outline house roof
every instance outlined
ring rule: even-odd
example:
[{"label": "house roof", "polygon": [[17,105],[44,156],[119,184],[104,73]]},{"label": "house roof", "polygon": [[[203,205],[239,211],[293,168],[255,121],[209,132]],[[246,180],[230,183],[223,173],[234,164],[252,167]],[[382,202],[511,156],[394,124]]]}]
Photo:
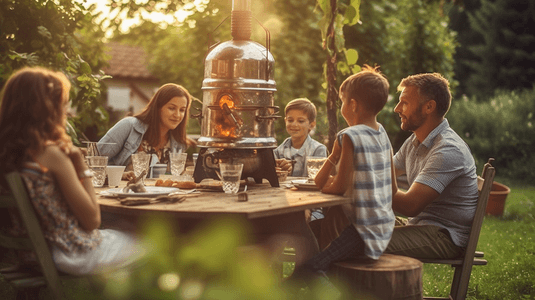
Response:
[{"label": "house roof", "polygon": [[142,47],[122,44],[115,42],[111,42],[106,45],[110,48],[107,52],[111,57],[109,61],[109,67],[104,68],[105,73],[114,77],[115,78],[132,79],[153,80],[157,80],[159,79],[151,74],[147,67],[147,55]]}]

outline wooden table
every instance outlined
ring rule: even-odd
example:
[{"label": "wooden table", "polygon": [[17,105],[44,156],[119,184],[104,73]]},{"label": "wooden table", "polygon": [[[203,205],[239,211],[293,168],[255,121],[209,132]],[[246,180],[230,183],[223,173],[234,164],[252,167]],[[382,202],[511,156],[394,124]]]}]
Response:
[{"label": "wooden table", "polygon": [[[260,184],[248,185],[248,202],[238,202],[238,196],[226,194],[222,192],[203,192],[199,194],[189,194],[184,202],[178,203],[161,203],[142,206],[122,206],[117,199],[112,199],[99,196],[98,201],[102,211],[132,218],[149,214],[163,214],[175,217],[180,230],[190,230],[195,228],[199,223],[218,216],[233,216],[243,219],[250,227],[252,234],[251,240],[255,244],[259,244],[273,253],[282,253],[282,247],[293,247],[296,251],[296,264],[300,264],[305,261],[319,250],[313,234],[306,222],[304,210],[349,203],[350,199],[342,196],[324,194],[319,191],[288,189],[283,182],[280,187],[272,187],[267,182]],[[96,188],[97,192],[108,188]]]}]

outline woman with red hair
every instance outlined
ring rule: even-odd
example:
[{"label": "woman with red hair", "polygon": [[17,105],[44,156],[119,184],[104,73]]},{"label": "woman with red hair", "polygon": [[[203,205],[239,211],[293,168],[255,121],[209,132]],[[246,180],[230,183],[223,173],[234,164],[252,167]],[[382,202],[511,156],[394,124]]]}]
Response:
[{"label": "woman with red hair", "polygon": [[[137,248],[135,241],[131,236],[116,230],[98,230],[101,223],[100,210],[92,184],[91,175],[80,149],[74,146],[65,129],[67,108],[69,104],[70,83],[64,74],[37,67],[28,67],[15,72],[7,81],[2,91],[0,111],[0,169],[2,173],[18,171],[23,179],[57,267],[61,271],[76,275],[97,273],[131,264],[141,256],[143,251]],[[19,226],[18,214],[12,212],[9,232],[16,236],[26,235],[25,230]],[[24,260],[33,260],[32,254],[21,252],[19,256]],[[5,183],[2,175],[1,179],[0,191]]]}]

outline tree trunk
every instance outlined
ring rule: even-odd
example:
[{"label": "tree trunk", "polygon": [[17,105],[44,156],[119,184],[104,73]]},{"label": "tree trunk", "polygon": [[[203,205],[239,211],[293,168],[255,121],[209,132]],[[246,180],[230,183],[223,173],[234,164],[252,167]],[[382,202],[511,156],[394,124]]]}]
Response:
[{"label": "tree trunk", "polygon": [[328,149],[332,150],[338,130],[337,111],[336,103],[338,98],[336,64],[337,59],[336,55],[337,51],[335,44],[334,24],[337,14],[337,0],[331,0],[331,18],[326,38],[328,42],[326,44],[328,56],[326,63],[327,89],[327,100],[326,98],[328,120],[329,124]]}]

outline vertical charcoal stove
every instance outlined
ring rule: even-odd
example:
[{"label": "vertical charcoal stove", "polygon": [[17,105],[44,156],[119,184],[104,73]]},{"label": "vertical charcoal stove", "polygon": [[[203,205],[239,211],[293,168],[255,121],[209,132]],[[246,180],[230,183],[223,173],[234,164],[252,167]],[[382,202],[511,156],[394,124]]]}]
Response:
[{"label": "vertical charcoal stove", "polygon": [[233,39],[214,46],[207,55],[205,61],[204,79],[202,84],[203,102],[201,114],[201,135],[197,144],[201,148],[194,172],[194,179],[197,183],[206,178],[218,179],[219,163],[231,161],[244,163],[242,178],[253,177],[258,184],[265,177],[271,185],[278,188],[279,184],[275,169],[273,150],[277,145],[274,129],[274,122],[278,117],[279,108],[274,105],[274,95],[276,88],[274,77],[274,60],[269,50],[269,33],[266,29],[266,47],[250,40],[252,21],[251,0],[232,0],[231,31]]}]

